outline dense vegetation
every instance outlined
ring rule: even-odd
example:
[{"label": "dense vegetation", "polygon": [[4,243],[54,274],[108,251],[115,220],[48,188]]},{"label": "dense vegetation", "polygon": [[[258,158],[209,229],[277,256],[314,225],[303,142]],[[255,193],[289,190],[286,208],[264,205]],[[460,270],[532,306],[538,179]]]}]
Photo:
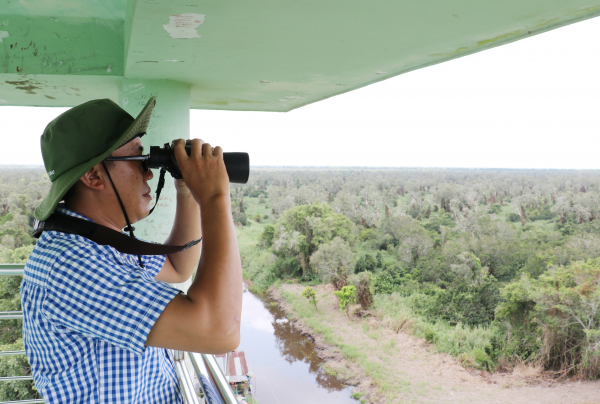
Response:
[{"label": "dense vegetation", "polygon": [[[34,243],[31,233],[34,218],[33,211],[47,193],[50,185],[43,167],[4,167],[0,168],[0,263],[24,263],[33,249]],[[0,311],[21,311],[19,292],[21,276],[0,277]],[[0,324],[0,351],[12,351],[24,349],[23,344],[21,326],[21,320],[2,320]],[[29,381],[0,382],[0,401],[19,400],[37,397],[33,383]],[[26,375],[30,374],[30,367],[24,355],[0,356],[0,377]]]},{"label": "dense vegetation", "polygon": [[[600,377],[600,172],[586,171],[454,170],[435,169],[369,170],[298,170],[254,169],[248,185],[232,187],[232,213],[238,229],[245,275],[255,291],[263,291],[277,281],[295,280],[311,285],[331,282],[337,290],[355,290],[358,304],[380,316],[394,331],[406,330],[433,342],[439,349],[457,356],[466,365],[492,370],[510,367],[516,360],[539,364],[560,374],[592,379]],[[4,167],[0,169],[0,263],[25,262],[35,242],[30,235],[34,209],[50,187],[42,168]],[[20,310],[19,277],[0,277],[0,311]],[[22,349],[20,320],[0,322],[0,350]],[[31,382],[0,383],[0,401],[35,397]],[[23,356],[0,357],[0,376],[27,374],[30,370]]]},{"label": "dense vegetation", "polygon": [[467,365],[493,370],[521,360],[539,364],[561,376],[572,375],[593,379],[600,376],[600,244],[600,179],[598,172],[497,170],[421,170],[254,170],[250,184],[233,189],[234,215],[241,227],[242,253],[246,277],[257,291],[264,290],[277,280],[298,279],[309,284],[331,282],[338,291],[348,284],[355,285],[363,308],[374,300],[374,309],[396,332],[410,324],[411,331],[435,343],[439,349],[456,355]]}]

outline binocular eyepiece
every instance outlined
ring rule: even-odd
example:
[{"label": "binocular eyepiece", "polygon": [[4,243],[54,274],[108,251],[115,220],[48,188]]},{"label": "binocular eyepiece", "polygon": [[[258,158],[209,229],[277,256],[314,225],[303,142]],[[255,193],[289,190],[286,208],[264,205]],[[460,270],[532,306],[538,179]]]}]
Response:
[{"label": "binocular eyepiece", "polygon": [[[147,160],[148,168],[163,168],[172,175],[175,179],[183,179],[176,160],[173,147],[167,143],[163,147],[155,146],[150,146],[150,153]],[[243,184],[247,183],[249,176],[249,157],[248,153],[238,152],[227,152],[222,154],[224,160],[230,183],[238,183]],[[189,157],[191,153],[191,145],[186,143],[185,149]]]},{"label": "binocular eyepiece", "polygon": [[[176,179],[182,179],[182,175],[174,154],[174,149],[170,144],[166,143],[163,147],[155,146],[150,146],[150,154],[146,155],[133,156],[113,157],[106,158],[106,161],[141,161],[143,169],[147,171],[152,168],[163,169],[168,172]],[[227,153],[223,153],[223,157],[230,183],[237,183],[244,184],[248,182],[250,168],[249,165],[249,157],[248,153],[238,152],[231,152]],[[186,143],[185,149],[189,157],[191,153],[191,145]]]}]

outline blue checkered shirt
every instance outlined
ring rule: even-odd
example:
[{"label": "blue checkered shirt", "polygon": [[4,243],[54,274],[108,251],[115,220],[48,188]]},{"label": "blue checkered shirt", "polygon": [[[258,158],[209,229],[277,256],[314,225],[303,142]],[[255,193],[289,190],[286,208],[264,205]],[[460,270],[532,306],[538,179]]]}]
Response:
[{"label": "blue checkered shirt", "polygon": [[[26,353],[32,368],[35,385],[47,403],[183,403],[172,359],[166,349],[144,346],[148,333],[166,306],[180,291],[155,279],[165,260],[165,256],[142,256],[144,268],[139,267],[137,256],[123,254],[108,246],[99,245],[81,236],[52,231],[47,231],[42,234],[26,264],[21,290],[21,300],[24,314],[23,335]],[[59,206],[56,212],[90,220],[79,214]]]}]

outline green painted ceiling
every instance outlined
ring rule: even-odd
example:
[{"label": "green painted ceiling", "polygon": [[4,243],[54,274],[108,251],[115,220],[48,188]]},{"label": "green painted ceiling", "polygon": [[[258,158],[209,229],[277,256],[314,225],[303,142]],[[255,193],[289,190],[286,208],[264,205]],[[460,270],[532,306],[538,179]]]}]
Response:
[{"label": "green painted ceiling", "polygon": [[191,84],[191,108],[208,109],[286,111],[403,73],[507,43],[572,23],[600,15],[600,0],[282,0],[230,1],[162,0],[0,0],[0,105],[72,106],[92,98],[109,97],[117,100],[117,85],[121,78],[177,80]]}]

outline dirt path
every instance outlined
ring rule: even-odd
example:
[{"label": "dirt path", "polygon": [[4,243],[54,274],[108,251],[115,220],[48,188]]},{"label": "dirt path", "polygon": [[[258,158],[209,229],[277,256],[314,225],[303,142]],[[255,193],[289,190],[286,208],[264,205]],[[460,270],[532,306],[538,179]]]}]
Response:
[{"label": "dirt path", "polygon": [[[313,337],[320,350],[319,356],[326,360],[328,370],[337,374],[344,382],[355,386],[355,392],[364,393],[364,403],[472,403],[515,404],[600,404],[600,381],[592,382],[573,381],[558,383],[542,379],[536,369],[524,367],[515,369],[512,373],[490,373],[465,369],[451,356],[435,352],[431,344],[402,332],[397,334],[381,325],[377,318],[369,317],[350,321],[340,310],[329,286],[317,286],[316,290],[319,303],[319,311],[314,313],[304,309],[308,316],[303,320],[296,320],[296,326]],[[292,308],[294,304],[283,299],[282,292],[287,292],[300,297],[303,287],[299,285],[286,284],[279,291],[273,291],[272,295],[288,313],[298,313]],[[312,321],[326,322],[329,332],[325,335],[316,333],[307,325]],[[295,305],[305,304],[297,299]]]}]

